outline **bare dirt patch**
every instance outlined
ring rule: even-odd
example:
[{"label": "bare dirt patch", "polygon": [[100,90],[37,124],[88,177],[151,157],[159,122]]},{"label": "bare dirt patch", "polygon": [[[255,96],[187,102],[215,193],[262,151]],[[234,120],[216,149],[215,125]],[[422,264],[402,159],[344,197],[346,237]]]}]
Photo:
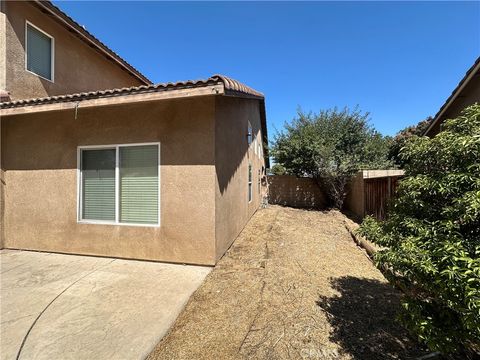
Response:
[{"label": "bare dirt patch", "polygon": [[408,359],[421,355],[423,351],[394,320],[399,304],[400,294],[390,286],[361,249],[356,246],[344,225],[345,217],[337,211],[321,212],[272,206],[257,212],[231,248],[192,297],[173,327],[152,352],[148,359],[299,359]]}]

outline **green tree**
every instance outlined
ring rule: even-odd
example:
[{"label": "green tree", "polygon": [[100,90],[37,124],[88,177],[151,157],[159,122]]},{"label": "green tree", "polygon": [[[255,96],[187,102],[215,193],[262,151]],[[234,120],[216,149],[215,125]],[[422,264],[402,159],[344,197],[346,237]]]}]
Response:
[{"label": "green tree", "polygon": [[388,154],[388,158],[398,166],[402,168],[405,164],[404,161],[400,156],[401,149],[405,146],[406,142],[413,136],[422,136],[430,124],[433,118],[429,117],[424,120],[419,122],[418,124],[407,127],[397,133],[390,143]]},{"label": "green tree", "polygon": [[406,143],[400,155],[405,162],[406,177],[401,181],[387,220],[379,222],[371,218],[365,219],[359,232],[382,248],[375,256],[376,263],[389,279],[404,290],[403,310],[400,316],[402,323],[431,348],[443,352],[463,352],[463,359],[480,350],[480,104],[466,108],[458,118],[446,121],[444,130],[433,138],[412,136]]},{"label": "green tree", "polygon": [[278,164],[274,164],[270,170],[270,173],[274,175],[284,175],[286,174],[286,170],[285,169],[282,165]]},{"label": "green tree", "polygon": [[391,167],[391,163],[387,159],[388,144],[386,139],[369,125],[368,113],[363,113],[357,109],[352,111],[347,108],[340,110],[335,108],[317,113],[305,113],[299,110],[295,119],[284,124],[285,130],[276,134],[271,152],[276,163],[281,164],[285,169],[287,173],[299,176],[312,176],[325,189],[331,205],[337,208],[341,208],[344,200],[347,183],[359,169],[372,167],[379,168]]}]

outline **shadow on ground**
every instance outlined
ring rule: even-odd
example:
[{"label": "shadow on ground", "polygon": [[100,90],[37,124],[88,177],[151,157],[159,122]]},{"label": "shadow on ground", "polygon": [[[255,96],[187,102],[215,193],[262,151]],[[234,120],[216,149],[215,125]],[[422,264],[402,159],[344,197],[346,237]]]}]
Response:
[{"label": "shadow on ground", "polygon": [[427,353],[415,340],[414,341],[395,319],[400,307],[400,294],[388,284],[376,280],[346,276],[331,280],[332,286],[340,295],[329,297],[321,296],[317,303],[326,313],[332,329],[330,340],[341,347],[343,355],[349,355],[355,359],[413,359]]}]

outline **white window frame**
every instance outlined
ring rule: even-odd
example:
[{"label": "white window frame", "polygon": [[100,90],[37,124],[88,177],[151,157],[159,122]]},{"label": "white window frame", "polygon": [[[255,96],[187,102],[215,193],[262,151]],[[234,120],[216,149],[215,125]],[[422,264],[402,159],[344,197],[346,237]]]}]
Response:
[{"label": "white window frame", "polygon": [[[159,227],[161,223],[161,189],[160,172],[161,168],[160,147],[160,142],[148,142],[146,143],[116,144],[102,145],[94,145],[78,146],[77,149],[77,223],[82,224],[118,225],[123,226]],[[124,223],[120,222],[119,185],[120,180],[119,157],[119,149],[123,147],[146,146],[149,145],[158,145],[158,219],[156,224]],[[81,168],[81,156],[82,150],[96,150],[99,149],[116,149],[115,178],[115,221],[98,220],[82,219],[82,186],[83,180]]]},{"label": "white window frame", "polygon": [[258,169],[258,180],[257,178],[258,184],[258,193],[260,196],[261,192],[261,171],[262,170]]},{"label": "white window frame", "polygon": [[249,149],[252,144],[253,142],[253,129],[251,125],[250,121],[248,121],[247,128],[247,142]]},{"label": "white window frame", "polygon": [[251,203],[253,199],[253,167],[251,163],[249,162],[247,171],[248,171],[247,175],[248,189],[248,203]]},{"label": "white window frame", "polygon": [[[55,41],[54,37],[49,34],[41,29],[37,26],[30,22],[31,21],[25,20],[25,33],[24,37],[25,41],[25,54],[24,58],[25,64],[25,70],[30,73],[50,82],[54,83],[55,71]],[[51,39],[51,79],[46,78],[28,69],[28,46],[27,41],[28,35],[28,25],[35,29],[39,31]]]}]

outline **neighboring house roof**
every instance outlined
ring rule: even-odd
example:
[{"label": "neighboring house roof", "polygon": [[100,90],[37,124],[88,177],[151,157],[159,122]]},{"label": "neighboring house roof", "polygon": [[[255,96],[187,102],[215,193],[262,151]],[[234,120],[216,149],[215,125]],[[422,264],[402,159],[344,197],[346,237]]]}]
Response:
[{"label": "neighboring house roof", "polygon": [[480,57],[478,57],[473,65],[468,70],[465,75],[439,110],[424,133],[426,136],[441,120],[442,116],[459,96],[462,91],[472,79],[476,76],[480,75]]},{"label": "neighboring house roof", "polygon": [[53,4],[48,0],[35,0],[31,2],[38,7],[41,11],[54,17],[61,24],[69,29],[72,33],[90,46],[101,52],[129,73],[134,76],[147,85],[152,83],[151,81],[130,64],[119,56],[119,55],[109,48],[102,42],[94,36],[83,27]]}]

